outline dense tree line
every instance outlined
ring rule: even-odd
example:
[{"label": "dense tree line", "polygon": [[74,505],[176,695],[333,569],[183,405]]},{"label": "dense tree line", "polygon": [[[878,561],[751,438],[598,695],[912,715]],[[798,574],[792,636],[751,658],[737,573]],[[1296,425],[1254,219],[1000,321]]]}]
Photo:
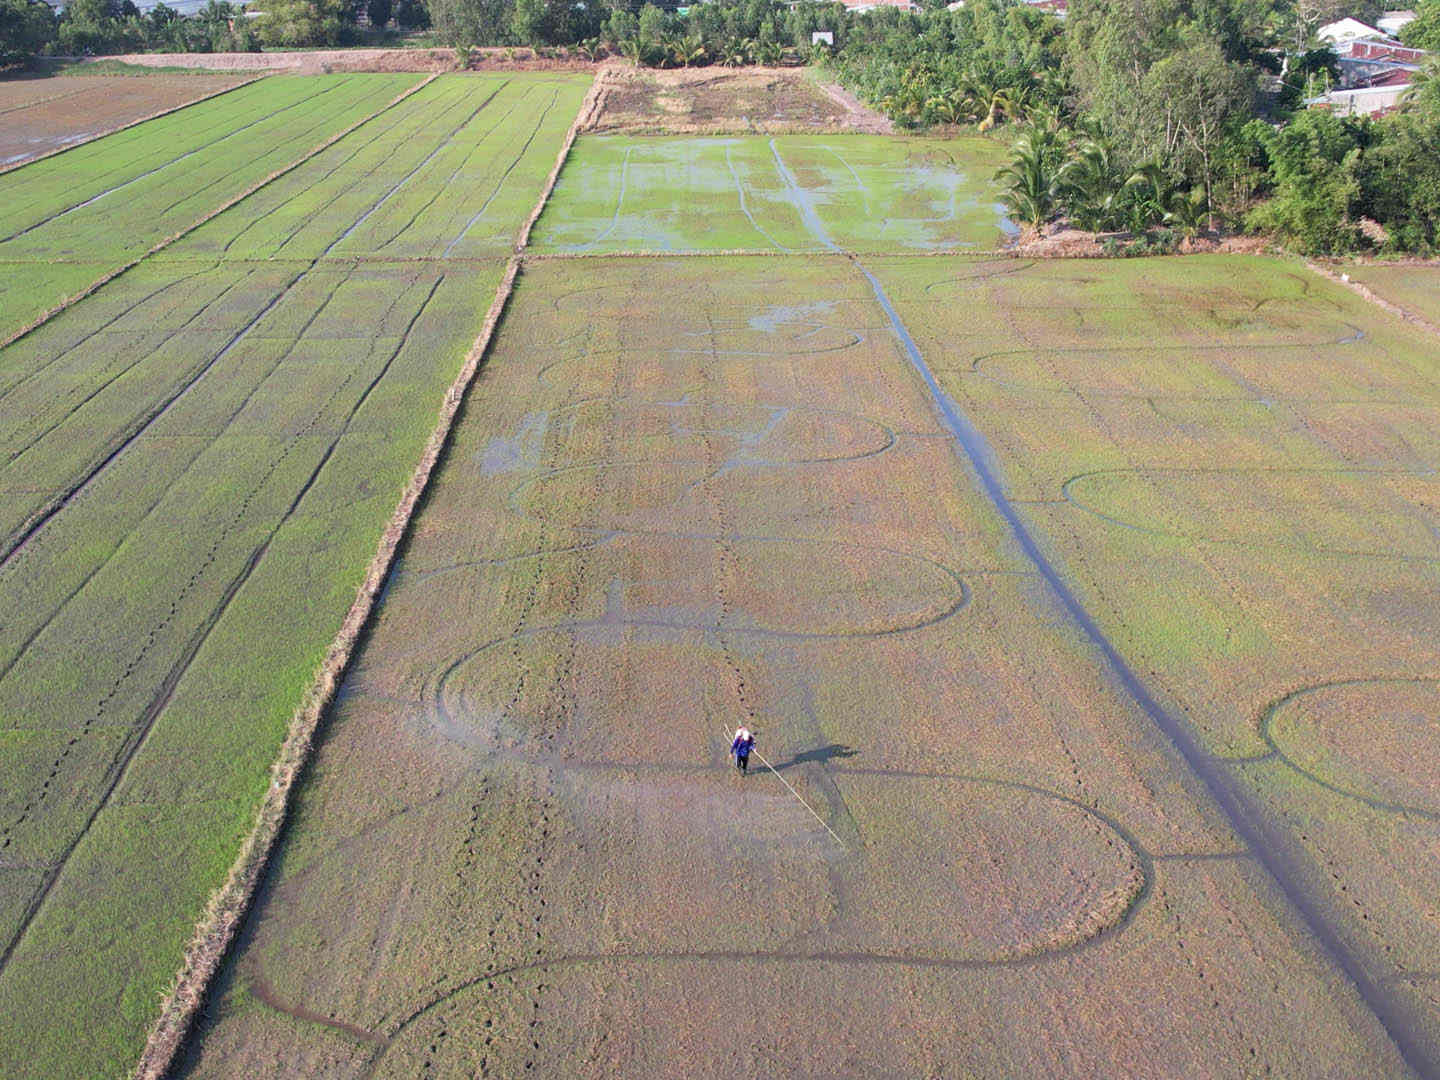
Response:
[{"label": "dense tree line", "polygon": [[809,0],[789,5],[778,0],[718,0],[682,7],[669,0],[664,5],[617,0],[602,4],[559,0],[429,0],[439,40],[457,47],[507,45],[562,48],[584,58],[626,56],[641,65],[661,68],[715,64],[737,65],[811,59],[811,32],[826,29],[842,40],[850,19],[842,4]]},{"label": "dense tree line", "polygon": [[[1304,107],[1305,98],[1331,85],[1338,74],[1336,57],[1314,39],[1319,26],[1346,13],[1374,19],[1380,9],[1322,0],[1072,0],[1065,22],[1013,0],[970,0],[963,9],[908,13],[886,9],[855,18],[834,64],[842,80],[901,124],[977,123],[984,129],[1007,124],[1013,133],[1013,160],[1000,175],[1013,216],[1034,227],[1063,218],[1086,230],[1132,234],[1137,250],[1154,250],[1215,228],[1266,230],[1308,253],[1339,253],[1366,247],[1430,253],[1440,248],[1440,75],[1432,59],[1397,114],[1374,119],[1347,119]],[[1440,28],[1440,0],[1426,0],[1405,37],[1425,48],[1432,23]]]},{"label": "dense tree line", "polygon": [[161,2],[143,14],[132,0],[71,0],[58,16],[41,0],[0,0],[0,67],[23,64],[42,54],[77,56],[153,51],[171,52],[251,51],[259,48],[258,38],[240,15],[240,9],[220,0],[212,0],[199,13],[185,18]]},{"label": "dense tree line", "polygon": [[0,67],[22,65],[41,55],[83,56],[138,52],[192,52],[257,51],[263,46],[341,45],[358,41],[357,16],[364,10],[373,28],[393,23],[401,31],[429,28],[430,20],[425,0],[259,0],[250,7],[259,17],[248,18],[242,4],[212,0],[196,14],[184,16],[162,2],[142,14],[133,0],[71,0],[58,16],[44,0],[0,0]]}]

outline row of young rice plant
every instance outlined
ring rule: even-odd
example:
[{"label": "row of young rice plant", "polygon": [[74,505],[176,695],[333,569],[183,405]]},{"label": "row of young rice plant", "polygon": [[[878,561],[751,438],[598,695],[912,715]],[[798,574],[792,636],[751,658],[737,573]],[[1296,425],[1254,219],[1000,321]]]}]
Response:
[{"label": "row of young rice plant", "polygon": [[52,75],[42,79],[5,79],[0,82],[0,171],[100,137],[105,133],[171,109],[231,90],[256,78],[254,72],[233,72],[228,75],[146,75],[140,78],[130,75]]},{"label": "row of young rice plant", "polygon": [[5,199],[0,204],[0,338],[74,294],[104,273],[138,256],[354,122],[379,109],[421,78],[415,74],[312,77],[273,77],[17,170],[4,178]]},{"label": "row of young rice plant", "polygon": [[149,74],[138,78],[133,75],[55,75],[35,79],[11,78],[0,82],[0,170],[91,140],[117,128],[240,86],[256,77],[255,73],[242,71],[225,74]]},{"label": "row of young rice plant", "polygon": [[[166,254],[275,259],[335,256],[446,259],[506,256],[513,244],[515,224],[533,206],[536,195],[533,178],[553,164],[556,143],[572,121],[588,82],[583,78],[563,75],[442,79],[403,101],[351,138],[335,145],[175,245]],[[436,140],[414,140],[417,123],[437,133]]]},{"label": "row of young rice plant", "polygon": [[[15,1019],[0,1052],[0,1075],[115,1075],[131,1063],[208,894],[222,880],[250,823],[287,724],[344,614],[504,269],[501,255],[533,201],[586,88],[581,80],[445,77],[360,128],[292,173],[287,198],[227,210],[205,237],[242,235],[259,250],[276,251],[299,226],[305,257],[262,261],[225,257],[223,244],[152,257],[0,353],[0,484],[5,538],[0,557],[0,734],[0,1013]],[[462,209],[475,218],[483,259],[375,259],[359,244],[342,254],[336,241],[383,227],[391,250],[445,250]]]}]

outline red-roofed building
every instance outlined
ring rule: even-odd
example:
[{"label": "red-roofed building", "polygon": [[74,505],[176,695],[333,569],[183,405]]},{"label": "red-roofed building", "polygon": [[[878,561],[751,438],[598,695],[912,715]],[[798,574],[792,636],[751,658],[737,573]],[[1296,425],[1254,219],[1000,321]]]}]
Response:
[{"label": "red-roofed building", "polygon": [[1387,61],[1393,63],[1410,64],[1419,65],[1427,55],[1424,50],[1407,47],[1398,43],[1384,40],[1352,40],[1337,47],[1335,51],[1339,58],[1361,61]]},{"label": "red-roofed building", "polygon": [[1367,86],[1372,87],[1401,87],[1409,85],[1412,80],[1413,69],[1407,68],[1396,68],[1377,75],[1368,80]]}]

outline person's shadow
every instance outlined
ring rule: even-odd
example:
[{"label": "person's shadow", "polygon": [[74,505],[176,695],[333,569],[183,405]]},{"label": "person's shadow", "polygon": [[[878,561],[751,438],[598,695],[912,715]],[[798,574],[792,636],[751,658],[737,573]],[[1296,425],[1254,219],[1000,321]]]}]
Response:
[{"label": "person's shadow", "polygon": [[778,772],[801,765],[813,762],[822,764],[835,759],[843,759],[855,756],[860,752],[845,744],[832,743],[827,745],[804,751],[793,756],[787,761],[773,765],[773,769]]}]

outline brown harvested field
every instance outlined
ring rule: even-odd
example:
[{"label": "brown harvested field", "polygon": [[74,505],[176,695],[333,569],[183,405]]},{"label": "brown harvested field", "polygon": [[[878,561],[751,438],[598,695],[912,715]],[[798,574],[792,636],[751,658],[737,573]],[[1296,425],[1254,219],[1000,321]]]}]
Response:
[{"label": "brown harvested field", "polygon": [[[531,262],[316,755],[287,839],[181,1071],[182,1076],[1401,1075],[1405,1066],[1378,1016],[1228,821],[1192,766],[1098,657],[967,461],[897,333],[905,326],[992,443],[1012,498],[1146,677],[1322,852],[1331,839],[1348,844],[1344,888],[1393,890],[1384,932],[1408,916],[1412,932],[1393,937],[1418,975],[1437,968],[1423,935],[1425,898],[1399,889],[1434,847],[1434,816],[1361,817],[1263,752],[1259,710],[1280,688],[1434,662],[1434,607],[1411,601],[1412,637],[1352,641],[1335,591],[1309,597],[1296,570],[1344,571],[1351,597],[1393,571],[1397,613],[1424,565],[1332,558],[1193,538],[1157,544],[1159,527],[1105,532],[1110,525],[1066,499],[1064,479],[1126,455],[1162,464],[1250,452],[1273,472],[1325,433],[1352,455],[1399,454],[1432,406],[1419,343],[1355,300],[1310,283],[1276,289],[1271,307],[1248,298],[1286,267],[1213,261],[1193,280],[1169,263],[1032,267],[1015,260],[591,259]],[[1411,687],[1291,699],[1266,728],[1316,770],[1391,769],[1407,744],[1397,731],[1379,756],[1330,722],[1348,710],[1430,707]],[[1283,334],[1320,353],[1283,403],[1248,388],[1224,367]],[[1374,385],[1348,385],[1367,369],[1326,349],[1352,321],[1373,336]],[[1153,369],[1127,362],[1125,349],[1219,335],[1232,352],[1157,353]],[[729,732],[750,724],[767,763],[742,779],[726,764]],[[1026,336],[1107,340],[1112,353],[1033,356]],[[1188,488],[1166,513],[1172,533],[1233,487]],[[1205,634],[1236,631],[1244,667],[1216,665],[1217,642],[1181,634],[1188,608]],[[1387,780],[1386,795],[1409,806],[1429,799],[1426,776]],[[1386,402],[1371,444],[1348,401]],[[1308,395],[1322,415],[1288,423]]]},{"label": "brown harvested field", "polygon": [[1382,299],[1436,326],[1440,326],[1440,264],[1390,264],[1349,264],[1342,269],[1352,280],[1370,289]]},{"label": "brown harvested field", "polygon": [[147,75],[66,75],[36,78],[14,77],[0,78],[0,169],[91,139],[163,111],[179,107],[248,81],[254,75],[244,74]]},{"label": "brown harvested field", "polygon": [[888,132],[890,123],[851,97],[821,84],[808,69],[751,67],[731,70],[715,67],[664,71],[613,65],[606,68],[602,107],[589,131],[616,134],[707,134],[847,131]]}]

